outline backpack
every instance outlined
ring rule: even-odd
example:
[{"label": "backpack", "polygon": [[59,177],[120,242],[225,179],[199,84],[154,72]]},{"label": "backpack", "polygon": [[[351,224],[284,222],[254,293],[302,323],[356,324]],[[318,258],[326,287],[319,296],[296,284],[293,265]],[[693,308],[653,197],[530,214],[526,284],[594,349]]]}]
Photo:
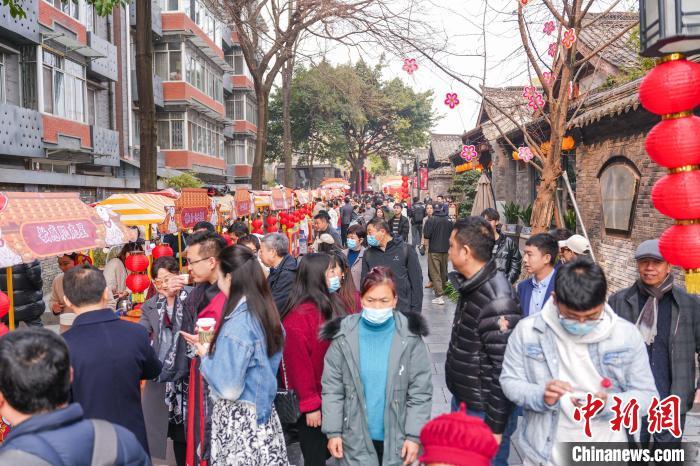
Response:
[{"label": "backpack", "polygon": [[418,204],[413,207],[413,215],[412,217],[414,224],[419,224],[423,222],[425,217],[425,206],[422,204]]},{"label": "backpack", "polygon": [[[89,420],[93,425],[95,435],[92,454],[91,466],[113,466],[117,464],[118,452],[118,440],[116,431],[113,425],[109,422],[102,420],[94,420]],[[0,453],[0,460],[2,460],[2,464],[29,466],[51,466],[51,464],[40,457],[22,450],[14,449],[10,449]]]}]

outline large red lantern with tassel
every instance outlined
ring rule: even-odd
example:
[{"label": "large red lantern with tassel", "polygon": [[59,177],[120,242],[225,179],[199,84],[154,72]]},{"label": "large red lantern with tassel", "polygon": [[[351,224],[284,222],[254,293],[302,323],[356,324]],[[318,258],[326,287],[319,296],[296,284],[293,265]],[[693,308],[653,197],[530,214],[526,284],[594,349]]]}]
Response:
[{"label": "large red lantern with tassel", "polygon": [[147,275],[141,274],[132,274],[127,276],[126,281],[126,285],[132,292],[137,294],[142,293],[147,290],[150,284],[150,281]]},{"label": "large red lantern with tassel", "polygon": [[133,254],[126,257],[125,261],[125,265],[128,270],[134,272],[141,272],[145,271],[148,267],[149,263],[149,259],[143,254]]},{"label": "large red lantern with tassel", "polygon": [[676,223],[662,234],[659,244],[661,253],[668,262],[685,269],[686,288],[691,293],[700,293],[700,144],[697,137],[700,126],[700,119],[693,116],[693,109],[700,104],[700,64],[689,62],[680,54],[672,54],[664,58],[644,79],[640,87],[640,101],[647,110],[662,116],[662,120],[650,131],[646,143],[648,153],[655,162],[669,169],[669,173],[657,182],[652,191],[652,201],[659,212],[674,219]]},{"label": "large red lantern with tassel", "polygon": [[152,253],[153,259],[157,259],[161,257],[173,257],[174,253],[173,249],[167,244],[160,244],[153,249]]}]

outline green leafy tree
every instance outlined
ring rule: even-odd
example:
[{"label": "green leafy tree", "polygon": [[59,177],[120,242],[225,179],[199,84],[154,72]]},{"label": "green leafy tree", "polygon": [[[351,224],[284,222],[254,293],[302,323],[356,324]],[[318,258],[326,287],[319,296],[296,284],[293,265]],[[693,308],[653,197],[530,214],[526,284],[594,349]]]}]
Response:
[{"label": "green leafy tree", "polygon": [[170,188],[176,189],[180,190],[184,188],[200,188],[203,186],[203,182],[193,174],[188,172],[181,173],[182,174],[170,177],[165,179],[165,184]]},{"label": "green leafy tree", "polygon": [[389,164],[387,159],[378,156],[373,154],[368,157],[368,165],[367,169],[374,177],[379,176],[387,174],[389,171]]},{"label": "green leafy tree", "polygon": [[478,181],[481,175],[481,173],[475,170],[469,170],[455,175],[452,186],[449,191],[450,195],[454,197],[459,206],[459,211],[458,215],[461,217],[470,216],[477,190]]}]

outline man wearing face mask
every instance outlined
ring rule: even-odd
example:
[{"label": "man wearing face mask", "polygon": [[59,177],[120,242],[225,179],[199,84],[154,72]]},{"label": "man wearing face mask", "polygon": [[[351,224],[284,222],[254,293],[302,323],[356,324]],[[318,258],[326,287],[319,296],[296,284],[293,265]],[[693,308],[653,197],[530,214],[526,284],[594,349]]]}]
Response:
[{"label": "man wearing face mask", "polygon": [[[613,416],[613,395],[621,399],[623,408],[633,398],[638,404],[640,413],[647,412],[653,397],[658,395],[641,335],[632,324],[618,317],[606,303],[607,283],[603,270],[589,259],[582,258],[561,267],[556,275],[554,292],[540,313],[534,314],[521,321],[509,339],[500,377],[500,384],[506,396],[514,403],[524,408],[524,417],[514,439],[524,457],[524,464],[569,464],[571,449],[565,446],[565,442],[627,442],[626,429],[616,432],[610,429],[610,421]],[[585,403],[586,394],[592,394],[604,403],[602,410],[590,422],[590,437],[584,433],[584,425],[575,419],[575,407]]]},{"label": "man wearing face mask", "polygon": [[401,237],[393,237],[390,227],[384,219],[376,218],[367,225],[367,243],[369,248],[365,251],[362,266],[362,282],[369,271],[376,267],[386,267],[390,269],[395,277],[398,295],[397,309],[403,313],[414,312],[421,312],[423,297],[423,280],[422,271],[415,248],[410,247]]}]

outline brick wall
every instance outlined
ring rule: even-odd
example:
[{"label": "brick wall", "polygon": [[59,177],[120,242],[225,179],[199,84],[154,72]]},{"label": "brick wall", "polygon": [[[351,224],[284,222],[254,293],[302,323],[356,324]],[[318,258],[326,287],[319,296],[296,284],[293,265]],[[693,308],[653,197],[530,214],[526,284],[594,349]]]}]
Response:
[{"label": "brick wall", "polygon": [[430,175],[428,183],[428,192],[430,197],[434,200],[440,195],[446,196],[449,195],[449,190],[452,185],[453,181],[453,175]]},{"label": "brick wall", "polygon": [[[577,201],[597,259],[605,270],[610,283],[611,292],[630,286],[637,278],[636,263],[633,256],[636,248],[642,241],[658,237],[673,222],[654,210],[650,197],[653,184],[667,171],[650,160],[644,149],[644,138],[654,121],[642,110],[617,116],[614,121],[607,117],[596,124],[584,128],[583,143],[576,148],[577,186]],[[633,164],[641,175],[639,183],[636,205],[632,220],[632,227],[629,233],[611,233],[604,228],[601,192],[598,176],[602,167],[613,157],[623,157]],[[678,273],[679,282],[682,282],[682,274]]]},{"label": "brick wall", "polygon": [[44,295],[50,294],[52,286],[53,280],[57,275],[61,273],[60,269],[58,267],[58,263],[57,259],[52,257],[52,258],[45,259],[40,261],[41,265],[42,272],[43,286],[43,291]]}]

